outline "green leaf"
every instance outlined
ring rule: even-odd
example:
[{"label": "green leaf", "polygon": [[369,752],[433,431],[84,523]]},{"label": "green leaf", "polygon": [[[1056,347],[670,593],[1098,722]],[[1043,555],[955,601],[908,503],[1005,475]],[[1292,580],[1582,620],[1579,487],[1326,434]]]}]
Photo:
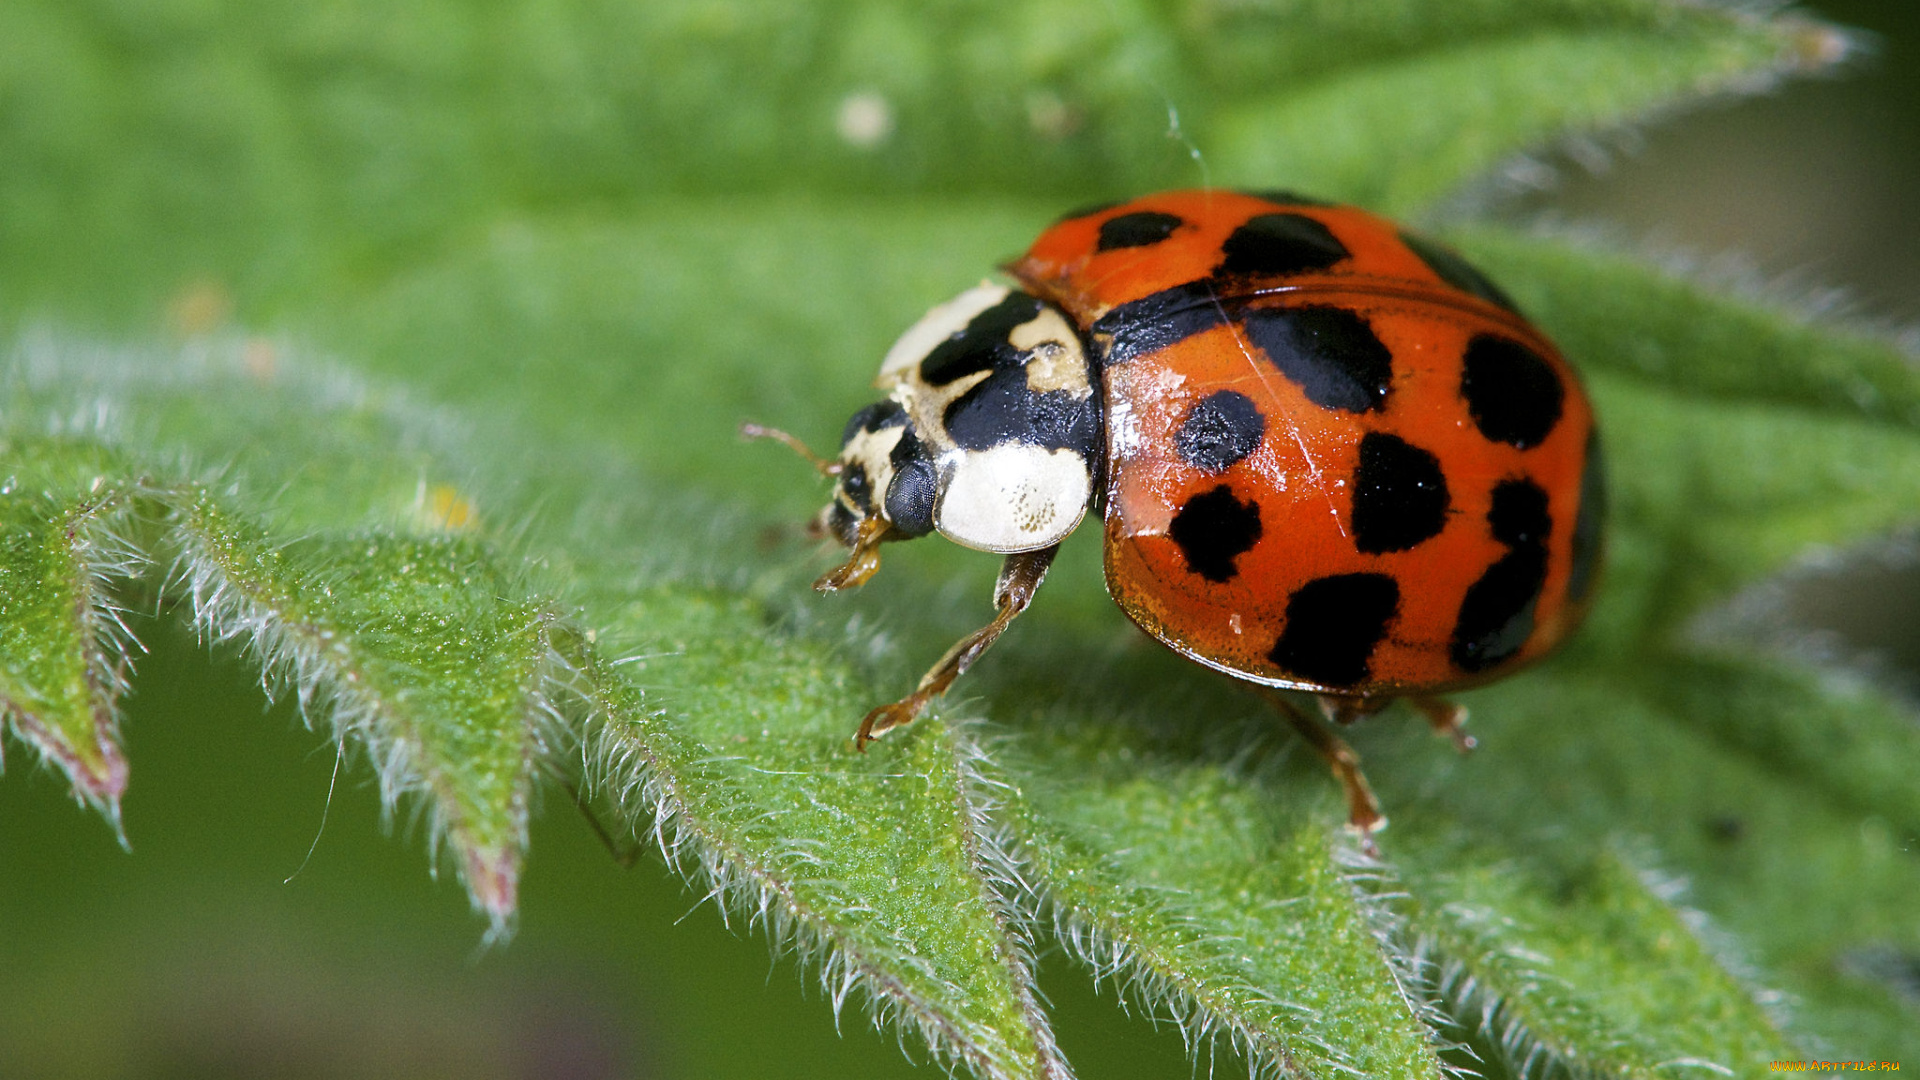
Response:
[{"label": "green leaf", "polygon": [[0,714],[14,734],[66,774],[75,796],[100,809],[117,828],[129,771],[118,734],[118,700],[124,689],[130,637],[120,619],[121,602],[114,588],[139,571],[145,557],[130,532],[141,485],[111,458],[81,444],[25,445],[0,436],[0,460],[6,476],[0,483]]},{"label": "green leaf", "polygon": [[604,644],[630,660],[627,666],[649,691],[637,692],[607,672],[590,670],[607,717],[598,779],[635,822],[649,828],[667,858],[704,879],[724,910],[741,912],[816,963],[837,1013],[853,989],[862,990],[874,1015],[917,1030],[936,1052],[982,1076],[1068,1076],[1034,991],[1026,930],[1012,903],[1017,874],[987,813],[997,787],[967,735],[934,722],[918,727],[887,754],[852,752],[846,722],[847,674],[818,649],[766,640],[765,615],[744,600],[664,588],[637,592],[606,613]]},{"label": "green leaf", "polygon": [[1252,5],[1242,20],[1302,41],[1320,39],[1323,19],[1366,45],[1347,65],[1321,65],[1304,78],[1272,80],[1284,89],[1223,113],[1218,122],[1220,177],[1229,184],[1254,185],[1280,175],[1299,188],[1397,213],[1414,212],[1522,152],[1543,149],[1567,133],[1605,130],[1704,95],[1751,89],[1781,75],[1824,67],[1848,53],[1849,41],[1832,28],[1796,20],[1767,20],[1711,5],[1685,6],[1637,0],[1529,4],[1473,3],[1460,19],[1451,6],[1403,5],[1420,13],[1402,22],[1368,4],[1327,17],[1326,5]]},{"label": "green leaf", "polygon": [[[559,601],[530,588],[531,566],[508,573],[474,506],[452,488],[416,481],[411,507],[399,502],[404,474],[453,475],[451,462],[516,461],[549,497],[589,488],[585,475],[549,472],[537,453],[478,438],[438,415],[281,349],[267,375],[257,345],[236,341],[210,355],[90,355],[78,346],[38,343],[14,415],[63,411],[65,378],[81,370],[126,410],[216,457],[251,449],[220,485],[155,484],[153,498],[170,512],[162,540],[176,568],[158,588],[187,602],[204,636],[247,643],[266,670],[371,759],[387,806],[416,791],[425,797],[434,839],[449,842],[474,902],[502,933],[515,905],[532,777],[544,769],[578,792],[584,781],[626,821],[644,825],[674,861],[704,878],[718,900],[817,960],[836,1009],[858,988],[875,1012],[921,1032],[936,1051],[985,1076],[1063,1076],[1066,1072],[1033,991],[1026,924],[1009,900],[1016,874],[985,811],[993,789],[969,740],[932,722],[913,733],[906,758],[852,753],[843,708],[850,674],[818,647],[780,641],[752,599],[632,569],[645,558],[573,565],[569,589],[592,631],[558,618]],[[264,486],[300,520],[330,514],[386,521],[386,529],[286,538],[237,517],[222,502],[255,500]],[[521,526],[540,541],[559,531],[599,552],[627,552],[613,537],[653,535],[632,527],[632,509],[609,509],[602,521]]]},{"label": "green leaf", "polygon": [[[1658,543],[1660,552],[1639,589],[1643,621],[1634,631],[1645,635],[1671,631],[1685,617],[1759,574],[1777,570],[1812,546],[1865,539],[1911,519],[1920,505],[1919,448],[1910,431],[1864,419],[1825,415],[1802,408],[1723,401],[1712,409],[1633,379],[1598,373],[1590,380],[1595,399],[1609,419],[1605,432],[1624,558],[1635,558],[1634,545],[1644,538]],[[1614,434],[1631,424],[1633,435],[1624,443]]]},{"label": "green leaf", "polygon": [[1526,1075],[1544,1061],[1599,1075],[1655,1076],[1682,1063],[1707,1070],[1707,1063],[1739,1063],[1791,1059],[1794,1052],[1760,1004],[1725,968],[1698,934],[1698,920],[1670,906],[1678,890],[1650,880],[1612,852],[1558,881],[1513,862],[1450,851],[1435,846],[1402,879],[1421,904],[1411,922],[1436,972],[1438,988],[1452,1017],[1480,1017],[1482,1028],[1465,1034],[1484,1043],[1478,1051],[1516,1075]]},{"label": "green leaf", "polygon": [[501,932],[515,909],[533,769],[572,741],[551,701],[553,613],[537,601],[510,599],[515,590],[495,560],[469,539],[370,535],[280,543],[236,521],[200,491],[181,499],[176,536],[179,577],[205,637],[245,639],[270,673],[291,685],[306,709],[328,715],[339,740],[351,737],[370,757],[389,808],[405,793],[423,792],[433,818],[431,834],[450,841],[473,901]]},{"label": "green leaf", "polygon": [[1393,924],[1350,866],[1366,865],[1323,800],[1291,798],[1277,769],[1244,774],[1190,741],[1124,721],[1078,731],[1056,718],[1007,751],[1019,763],[1020,833],[1038,875],[1046,882],[1064,942],[1097,976],[1121,980],[1145,1007],[1169,1012],[1192,1042],[1222,1036],[1248,1060],[1290,1075],[1424,1076],[1439,1068],[1425,1001],[1417,1000],[1402,954],[1389,945]]},{"label": "green leaf", "polygon": [[[1764,756],[1660,698],[1675,689],[1664,680],[1564,662],[1546,677],[1502,683],[1473,698],[1480,750],[1468,758],[1436,763],[1429,750],[1369,732],[1354,732],[1377,788],[1395,811],[1403,883],[1417,904],[1412,923],[1426,930],[1481,882],[1496,882],[1511,895],[1470,915],[1469,926],[1435,934],[1434,958],[1474,977],[1477,1009],[1493,1008],[1486,1040],[1497,1047],[1507,1021],[1522,1025],[1509,1066],[1531,1055],[1639,1069],[1680,1055],[1749,1070],[1817,1037],[1866,1050],[1910,1041],[1904,1005],[1836,985],[1831,973],[1843,957],[1870,943],[1911,942],[1895,898],[1920,884],[1913,861],[1894,857],[1900,827],[1887,821],[1884,801],[1868,817],[1837,773],[1802,772],[1793,760]],[[1805,674],[1779,680],[1798,692],[1744,711],[1739,719],[1767,730],[1789,726],[1812,686]],[[1520,964],[1475,960],[1487,949],[1520,950]],[[1681,910],[1684,935],[1667,905],[1681,898],[1698,911]],[[1552,1028],[1590,1033],[1569,1043]],[[1489,911],[1512,923],[1484,924]]]},{"label": "green leaf", "polygon": [[13,166],[0,207],[0,242],[25,257],[0,278],[30,302],[64,305],[96,297],[158,305],[186,279],[233,274],[244,300],[281,313],[415,261],[409,253],[462,247],[512,214],[613,206],[636,209],[667,193],[967,194],[1042,199],[1049,218],[1065,201],[1207,182],[1294,186],[1399,212],[1415,210],[1508,157],[1583,130],[1624,124],[1705,94],[1757,90],[1781,76],[1831,65],[1851,49],[1847,37],[1821,23],[1672,0],[1301,2],[1160,5],[1141,2],[950,5],[742,0],[616,5],[523,0],[478,9],[450,0],[222,17],[182,4],[139,19],[27,0],[0,14],[0,97],[17,103],[4,135]]}]

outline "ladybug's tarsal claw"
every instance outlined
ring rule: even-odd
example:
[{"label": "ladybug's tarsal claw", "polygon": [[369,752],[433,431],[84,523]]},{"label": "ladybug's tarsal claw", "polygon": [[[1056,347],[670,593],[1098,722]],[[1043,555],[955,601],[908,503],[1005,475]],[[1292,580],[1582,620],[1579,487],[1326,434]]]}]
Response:
[{"label": "ladybug's tarsal claw", "polygon": [[831,592],[862,585],[876,573],[881,563],[876,549],[868,547],[856,549],[845,563],[823,575],[814,582],[814,590],[822,592]]},{"label": "ladybug's tarsal claw", "polygon": [[878,707],[870,711],[863,720],[854,738],[855,748],[864,752],[868,743],[878,739],[894,729],[912,722],[923,711],[931,696],[917,692],[906,699]]},{"label": "ladybug's tarsal claw", "polygon": [[1384,828],[1388,822],[1382,816],[1376,824],[1370,827],[1363,827],[1357,824],[1350,823],[1348,827],[1357,833],[1358,840],[1361,851],[1371,859],[1378,860],[1382,859],[1382,853],[1374,837],[1377,831]]},{"label": "ladybug's tarsal claw", "polygon": [[880,566],[879,545],[884,541],[889,530],[889,524],[883,517],[869,517],[860,521],[850,555],[843,564],[815,580],[814,587],[819,592],[830,592],[862,585],[876,573]]}]

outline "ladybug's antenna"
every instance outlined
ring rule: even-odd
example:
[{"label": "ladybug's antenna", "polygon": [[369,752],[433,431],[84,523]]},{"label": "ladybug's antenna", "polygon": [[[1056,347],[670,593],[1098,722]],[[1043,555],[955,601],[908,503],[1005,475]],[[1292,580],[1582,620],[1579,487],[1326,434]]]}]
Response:
[{"label": "ladybug's antenna", "polygon": [[805,459],[823,476],[838,476],[842,470],[840,462],[823,459],[812,451],[798,438],[782,430],[747,422],[741,424],[739,431],[744,439],[769,439],[781,442]]}]

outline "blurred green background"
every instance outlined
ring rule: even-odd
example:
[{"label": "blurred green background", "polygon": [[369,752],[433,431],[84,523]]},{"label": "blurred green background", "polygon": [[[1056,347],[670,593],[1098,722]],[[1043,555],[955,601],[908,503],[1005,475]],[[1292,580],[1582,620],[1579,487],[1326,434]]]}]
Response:
[{"label": "blurred green background", "polygon": [[[883,1076],[922,1072],[851,1009],[836,1029],[810,974],[770,955],[764,937],[723,919],[652,857],[621,870],[569,805],[550,805],[536,818],[516,939],[487,949],[457,881],[424,874],[420,829],[381,820],[365,768],[346,767],[330,800],[334,751],[286,706],[271,707],[238,658],[196,648],[171,618],[135,625],[156,651],[140,669],[124,729],[135,778],[125,806],[131,853],[16,748],[0,787],[0,1077],[361,1077]],[[378,82],[327,83],[326,110],[357,119],[367,144],[339,149],[365,163],[344,186],[283,169],[271,122],[249,125],[231,50],[183,55],[180,44],[227,18],[243,39],[247,15],[192,1],[84,4],[85,18],[24,0],[0,9],[0,145],[34,148],[32,171],[0,161],[0,320],[12,335],[49,323],[110,336],[184,335],[234,320],[263,330],[312,322],[305,295],[432,262],[451,243],[447,226],[491,179],[468,175],[468,129],[400,123],[434,109],[388,110]],[[1876,33],[1874,53],[1830,80],[1790,84],[1777,95],[1714,107],[1545,159],[1557,182],[1525,168],[1506,178],[1487,212],[1517,221],[1548,213],[1701,257],[1713,271],[1771,282],[1803,301],[1840,287],[1860,317],[1898,323],[1920,318],[1920,7],[1909,0],[1831,0],[1818,13]],[[1866,650],[1913,668],[1915,570],[1882,562],[1803,574],[1787,605],[1849,660]],[[1115,1009],[1113,996],[1057,954],[1041,958],[1063,1048],[1085,1077],[1192,1075],[1177,1035]],[[407,53],[427,66],[462,32],[458,5],[419,6],[423,21],[368,25],[364,9],[320,5],[307,13],[311,35]],[[519,190],[519,205],[581,217],[623,197],[617,160],[565,191]],[[419,178],[423,161],[445,197],[410,216],[359,214]],[[208,204],[226,179],[251,169],[275,200],[245,205]],[[99,143],[69,138],[72,130],[114,131],[128,152],[105,178]],[[141,94],[121,101],[108,90],[130,70]],[[473,92],[449,59],[444,93]],[[184,99],[222,117],[197,129]],[[539,50],[532,33],[488,48]],[[374,221],[337,243],[336,223]],[[408,147],[381,169],[383,145]]]}]

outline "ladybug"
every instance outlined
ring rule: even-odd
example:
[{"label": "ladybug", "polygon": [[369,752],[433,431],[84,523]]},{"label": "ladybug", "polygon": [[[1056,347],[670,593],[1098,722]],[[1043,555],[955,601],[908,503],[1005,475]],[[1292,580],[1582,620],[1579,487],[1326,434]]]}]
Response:
[{"label": "ladybug", "polygon": [[[1286,193],[1168,192],[1073,214],[1052,225],[1006,270],[1015,285],[984,283],[931,310],[885,354],[876,385],[888,395],[847,422],[836,461],[813,460],[838,483],[815,527],[851,549],[848,559],[815,583],[823,592],[861,584],[877,570],[880,544],[938,533],[964,546],[1005,555],[991,623],[953,645],[907,698],[872,710],[857,729],[858,747],[912,720],[980,656],[1030,602],[1063,540],[1091,510],[1103,519],[1106,586],[1116,603],[1146,632],[1188,659],[1256,685],[1326,758],[1346,790],[1351,824],[1366,837],[1385,823],[1350,747],[1276,691],[1315,694],[1326,717],[1345,724],[1405,697],[1465,751],[1464,711],[1439,695],[1493,681],[1545,655],[1574,631],[1589,604],[1599,555],[1604,491],[1594,416],[1576,373],[1503,291],[1451,250],[1369,213]],[[807,454],[792,435],[748,425],[747,434],[778,438]]]}]

